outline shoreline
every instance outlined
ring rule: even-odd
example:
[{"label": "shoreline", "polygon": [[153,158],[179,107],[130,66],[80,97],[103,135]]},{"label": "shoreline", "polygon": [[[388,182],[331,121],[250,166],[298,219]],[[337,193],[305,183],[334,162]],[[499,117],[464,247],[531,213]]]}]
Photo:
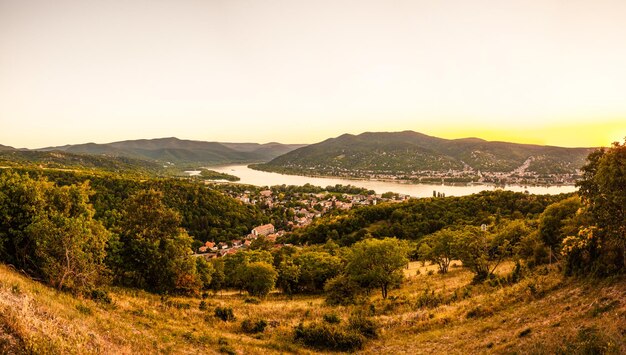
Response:
[{"label": "shoreline", "polygon": [[254,163],[246,165],[245,166],[250,169],[263,172],[291,176],[297,176],[318,178],[341,179],[359,181],[371,181],[378,182],[395,183],[405,185],[421,185],[444,186],[484,186],[503,187],[510,186],[533,187],[575,187],[575,183],[551,184],[541,184],[533,183],[535,184],[506,183],[502,184],[487,182],[453,182],[449,183],[443,182],[444,183],[428,182],[414,182],[410,180],[398,179],[393,179],[375,178],[377,179],[365,178],[349,177],[317,174],[288,173],[264,170],[253,167]]}]

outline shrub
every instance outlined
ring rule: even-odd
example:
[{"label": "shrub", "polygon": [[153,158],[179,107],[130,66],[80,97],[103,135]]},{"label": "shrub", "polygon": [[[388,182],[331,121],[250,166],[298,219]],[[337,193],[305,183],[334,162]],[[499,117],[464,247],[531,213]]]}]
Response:
[{"label": "shrub", "polygon": [[330,305],[348,305],[358,303],[363,293],[362,288],[355,281],[344,275],[341,275],[328,280],[324,286],[324,290],[326,295],[326,303]]},{"label": "shrub", "polygon": [[260,333],[264,331],[268,324],[265,320],[261,319],[262,320],[253,321],[249,319],[247,319],[242,322],[241,327],[243,332],[251,334],[258,333]]},{"label": "shrub", "polygon": [[365,337],[356,331],[349,329],[344,329],[325,323],[312,323],[306,326],[301,323],[295,329],[295,339],[302,342],[304,345],[324,350],[347,351],[353,351],[361,349],[365,341]]},{"label": "shrub", "polygon": [[466,314],[467,318],[477,318],[486,317],[492,315],[494,312],[492,308],[480,305],[477,305],[471,309]]},{"label": "shrub", "polygon": [[260,304],[261,302],[261,300],[259,298],[255,297],[247,297],[244,299],[244,303],[251,304]]},{"label": "shrub", "polygon": [[108,292],[100,289],[93,289],[90,294],[90,298],[96,302],[101,303],[107,304],[111,304],[112,300]]},{"label": "shrub", "polygon": [[199,305],[199,310],[206,310],[208,306],[207,305],[206,301],[202,300]]},{"label": "shrub", "polygon": [[349,319],[349,329],[353,330],[364,336],[368,338],[374,338],[378,337],[378,324],[371,318],[367,317],[363,312],[357,312],[353,313]]},{"label": "shrub", "polygon": [[324,314],[323,319],[326,322],[332,324],[337,324],[341,322],[341,320],[339,316],[335,313],[331,313],[327,314]]},{"label": "shrub", "polygon": [[215,311],[215,316],[223,321],[231,321],[235,320],[235,315],[234,317],[233,309],[230,307],[216,307],[214,313]]},{"label": "shrub", "polygon": [[425,289],[423,293],[419,295],[416,302],[416,306],[420,308],[434,308],[440,305],[444,301],[442,295],[435,293],[434,289],[432,291]]}]

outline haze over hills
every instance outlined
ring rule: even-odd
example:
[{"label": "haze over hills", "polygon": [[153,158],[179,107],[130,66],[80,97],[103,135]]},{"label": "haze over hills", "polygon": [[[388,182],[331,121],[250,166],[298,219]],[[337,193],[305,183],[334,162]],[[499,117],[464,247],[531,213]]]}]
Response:
[{"label": "haze over hills", "polygon": [[583,164],[592,148],[569,148],[490,141],[477,138],[443,139],[411,131],[401,132],[368,132],[357,135],[347,134],[294,150],[276,158],[265,164],[255,165],[257,169],[290,173],[302,173],[313,172],[325,175],[340,175],[364,177],[380,174],[386,174],[390,176],[407,175],[414,175],[419,172],[442,173],[457,172],[453,175],[480,175],[484,173],[498,174],[502,173],[543,175],[550,174],[575,174]]},{"label": "haze over hills", "polygon": [[101,144],[91,143],[42,148],[36,150],[45,151],[60,151],[79,154],[105,155],[148,160],[163,163],[169,162],[180,165],[243,163],[267,161],[292,150],[305,146],[300,144],[282,144],[273,142],[265,144],[253,143],[226,143],[184,140],[172,137],[168,138],[132,140]]},{"label": "haze over hills", "polygon": [[15,150],[15,148],[8,146],[7,146],[0,144],[0,151],[10,151]]}]

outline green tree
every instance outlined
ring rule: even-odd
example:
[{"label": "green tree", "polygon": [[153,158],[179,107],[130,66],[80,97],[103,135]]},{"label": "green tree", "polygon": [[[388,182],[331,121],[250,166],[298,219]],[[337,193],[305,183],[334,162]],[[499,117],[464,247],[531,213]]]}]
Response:
[{"label": "green tree", "polygon": [[610,149],[600,149],[593,152],[588,156],[586,165],[582,169],[584,178],[578,183],[580,196],[592,220],[590,224],[598,228],[592,233],[588,232],[581,233],[594,236],[595,244],[600,248],[585,270],[597,273],[608,274],[623,271],[626,266],[626,187],[626,141],[622,145],[616,141]]},{"label": "green tree", "polygon": [[190,258],[192,239],[180,226],[181,218],[176,211],[165,206],[162,200],[162,193],[152,189],[137,192],[127,199],[118,230],[120,241],[123,245],[121,258],[122,264],[116,266],[116,276],[121,283],[132,286],[159,292],[166,292],[179,291],[188,292],[199,286],[195,268],[195,261]]},{"label": "green tree", "polygon": [[224,263],[223,259],[211,259],[210,263],[213,267],[214,271],[212,275],[211,282],[209,288],[214,292],[216,292],[224,287],[225,283]]},{"label": "green tree", "polygon": [[212,263],[210,263],[202,257],[196,257],[196,271],[199,279],[202,284],[202,290],[206,290],[210,288],[212,281],[213,274],[216,273]]},{"label": "green tree", "polygon": [[323,291],[324,284],[329,279],[338,275],[342,269],[342,262],[340,258],[325,252],[311,251],[305,251],[294,258],[294,263],[299,266],[300,273],[298,279],[298,292],[313,293]]},{"label": "green tree", "polygon": [[47,204],[46,191],[52,188],[53,184],[45,180],[35,180],[26,175],[20,175],[16,173],[5,173],[0,176],[0,260],[6,263],[11,264],[30,273],[36,273],[38,269],[34,254],[35,244],[27,232],[27,227],[33,223],[36,217],[44,211]]},{"label": "green tree", "polygon": [[69,288],[79,291],[102,282],[102,273],[105,269],[103,262],[105,254],[105,245],[110,234],[98,221],[94,220],[94,208],[88,203],[91,191],[88,183],[59,187],[45,179],[33,179],[26,175],[9,173],[0,175],[0,260],[10,263],[34,276],[41,278],[58,289]]},{"label": "green tree", "polygon": [[568,223],[568,221],[574,218],[577,212],[582,207],[579,196],[574,196],[550,205],[546,208],[539,218],[538,230],[539,236],[550,249],[551,250],[558,253],[562,241],[567,235],[571,235],[571,231],[564,230]]},{"label": "green tree", "polygon": [[42,274],[51,285],[60,289],[67,288],[77,290],[85,290],[99,283],[104,269],[105,246],[110,233],[103,227],[101,223],[93,219],[94,211],[88,200],[90,191],[88,183],[77,186],[52,187],[47,192],[49,202],[48,207],[40,213],[26,229],[30,239],[35,243],[35,256]]},{"label": "green tree", "polygon": [[346,270],[349,276],[363,287],[368,288],[380,288],[382,296],[385,300],[388,295],[388,290],[390,286],[401,281],[403,277],[402,269],[408,264],[408,256],[409,248],[407,242],[393,238],[387,238],[383,239],[368,239],[358,242],[351,248],[352,252],[349,258]]},{"label": "green tree", "polygon": [[243,278],[243,282],[244,288],[250,295],[258,297],[265,297],[274,288],[278,275],[271,264],[261,261],[257,262],[252,262],[245,267]]},{"label": "green tree", "polygon": [[456,233],[449,229],[444,229],[425,237],[421,242],[418,251],[419,261],[429,261],[438,265],[440,273],[444,274],[448,271],[451,261],[456,257],[456,253],[454,240]]},{"label": "green tree", "polygon": [[295,265],[291,259],[287,260],[283,260],[279,265],[278,270],[278,276],[277,285],[284,293],[288,295],[292,295],[297,289],[300,275],[300,268],[296,263]]}]

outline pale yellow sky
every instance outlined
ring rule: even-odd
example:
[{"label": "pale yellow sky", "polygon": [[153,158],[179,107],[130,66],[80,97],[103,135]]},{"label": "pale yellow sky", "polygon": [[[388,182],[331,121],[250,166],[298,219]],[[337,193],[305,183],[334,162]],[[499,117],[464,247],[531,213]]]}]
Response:
[{"label": "pale yellow sky", "polygon": [[176,136],[180,138],[215,141],[311,143],[348,132],[413,130],[447,138],[475,136],[487,139],[569,146],[603,146],[626,137],[626,1],[621,0],[361,1],[111,0],[106,1],[62,0],[0,0],[0,144],[31,148],[62,144]]}]

